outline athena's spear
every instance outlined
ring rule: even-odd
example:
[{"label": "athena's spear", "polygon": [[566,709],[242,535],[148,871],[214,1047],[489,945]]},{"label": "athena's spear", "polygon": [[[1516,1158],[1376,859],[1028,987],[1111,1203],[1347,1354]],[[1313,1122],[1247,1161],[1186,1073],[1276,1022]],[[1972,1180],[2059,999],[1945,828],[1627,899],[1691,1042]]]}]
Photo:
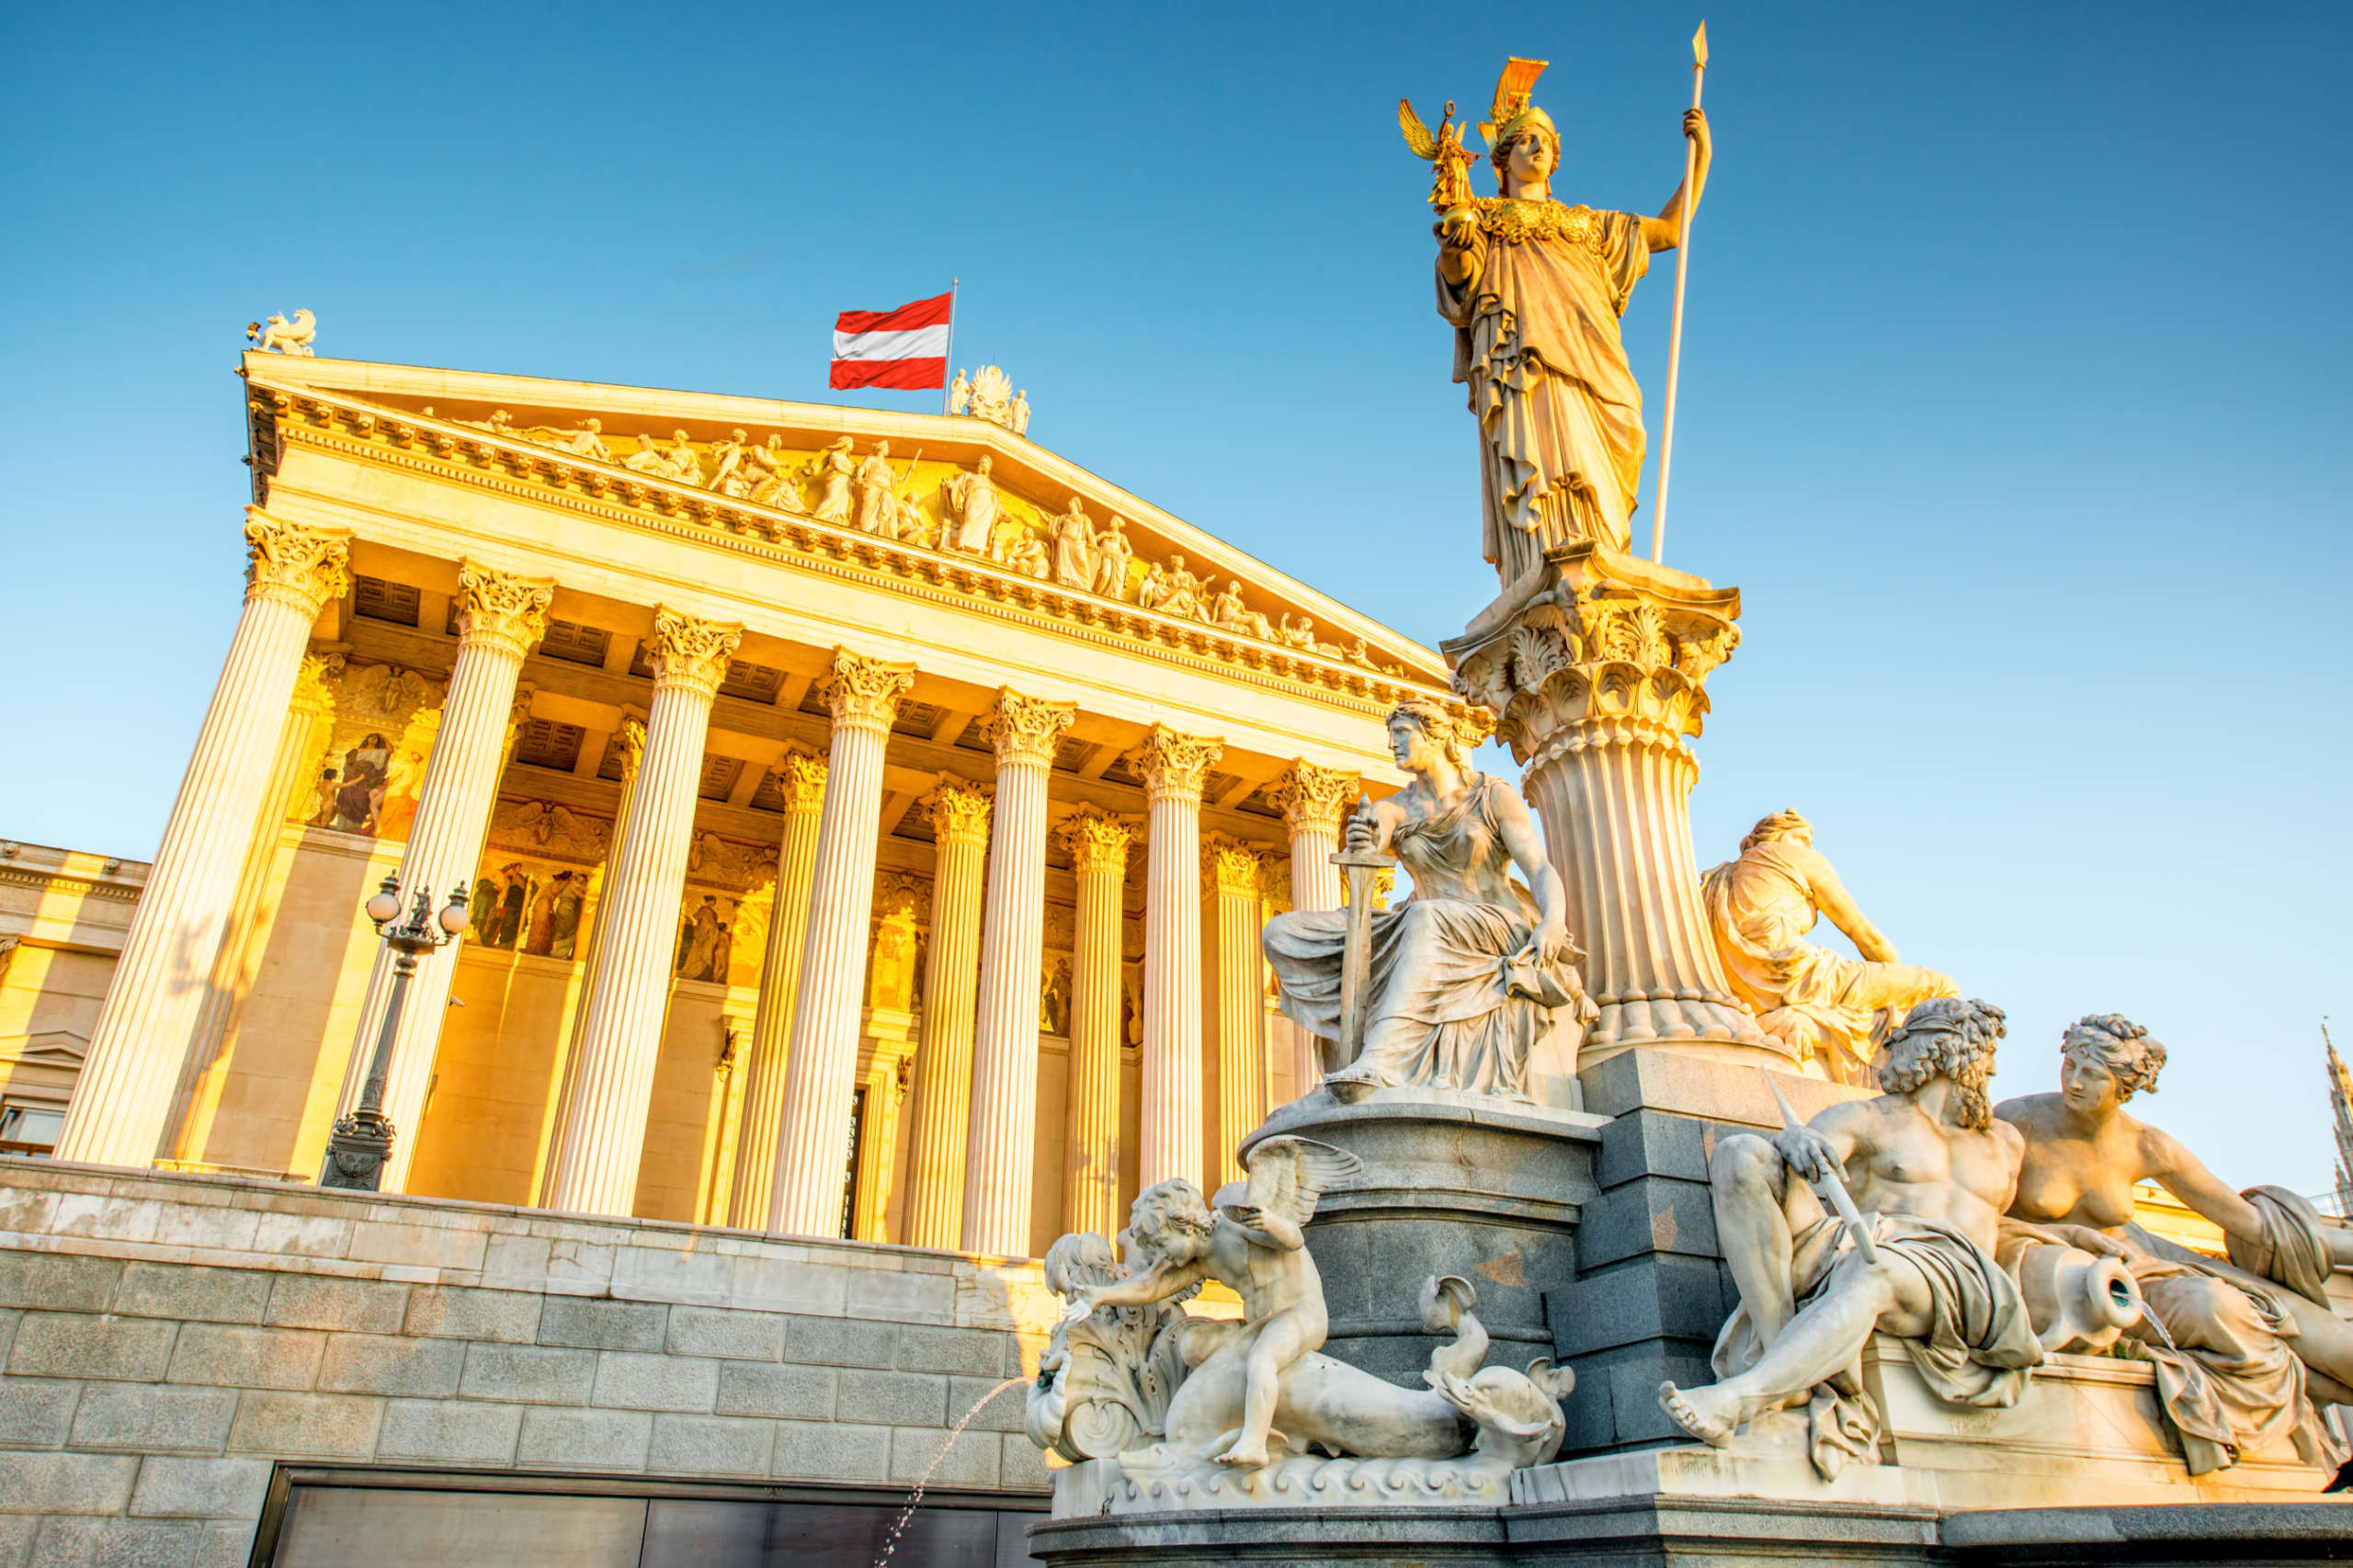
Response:
[{"label": "athena's spear", "polygon": [[[1680,345],[1694,205],[1693,184],[1697,168],[1698,142],[1688,140],[1671,327],[1669,358],[1664,404],[1660,471],[1654,519],[1653,562],[1662,562],[1674,433]],[[1699,110],[1708,53],[1704,20],[1693,37],[1694,72],[1692,110]]]}]

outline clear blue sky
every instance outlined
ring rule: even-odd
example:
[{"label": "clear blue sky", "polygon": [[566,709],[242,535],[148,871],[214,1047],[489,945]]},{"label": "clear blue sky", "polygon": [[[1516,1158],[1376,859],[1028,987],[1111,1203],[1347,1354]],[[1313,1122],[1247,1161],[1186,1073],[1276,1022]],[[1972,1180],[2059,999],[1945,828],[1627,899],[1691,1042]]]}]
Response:
[{"label": "clear blue sky", "polygon": [[[1680,6],[779,6],[28,7],[11,27],[0,113],[8,676],[0,708],[0,836],[152,855],[236,613],[243,441],[234,362],[246,320],[308,305],[333,356],[824,401],[830,318],[965,284],[959,359],[1002,361],[1033,398],[1033,437],[1428,642],[1451,633],[1495,589],[1476,553],[1472,435],[1431,301],[1427,176],[1393,129],[1394,98],[1482,105],[1507,53],[1551,58],[1539,97],[1564,131],[1567,199],[1655,210],[1678,178],[1694,0]],[[1802,809],[1864,907],[1904,951],[2010,1009],[2002,1092],[2051,1087],[2059,1028],[2083,1011],[2124,1010],[2174,1048],[2160,1094],[2138,1106],[2233,1179],[2321,1190],[2330,1178],[2317,1020],[2336,1009],[2350,1038],[2347,714],[2348,223],[2341,107],[2353,72],[2353,12],[2343,6],[1710,5],[1718,163],[1693,251],[1671,562],[1745,589],[1746,643],[1718,675],[1692,822],[1703,866],[1767,810]],[[1656,410],[1672,278],[1663,267],[1635,292],[1627,339]]]}]

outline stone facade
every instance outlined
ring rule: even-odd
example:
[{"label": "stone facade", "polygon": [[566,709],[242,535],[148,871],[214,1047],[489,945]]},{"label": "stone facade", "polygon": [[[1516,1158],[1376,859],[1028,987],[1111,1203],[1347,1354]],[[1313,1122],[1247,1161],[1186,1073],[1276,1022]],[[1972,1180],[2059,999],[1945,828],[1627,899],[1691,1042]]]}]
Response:
[{"label": "stone facade", "polygon": [[124,1173],[13,1158],[0,1161],[0,1563],[244,1563],[274,1464],[308,1461],[905,1486],[938,1460],[932,1483],[977,1493],[1040,1494],[1047,1473],[1021,1426],[1019,1388],[1006,1388],[949,1445],[947,1429],[994,1387],[1032,1372],[1055,1306],[1032,1267],[855,1243],[787,1241],[650,1221],[585,1219],[496,1206],[338,1193],[221,1176]]}]

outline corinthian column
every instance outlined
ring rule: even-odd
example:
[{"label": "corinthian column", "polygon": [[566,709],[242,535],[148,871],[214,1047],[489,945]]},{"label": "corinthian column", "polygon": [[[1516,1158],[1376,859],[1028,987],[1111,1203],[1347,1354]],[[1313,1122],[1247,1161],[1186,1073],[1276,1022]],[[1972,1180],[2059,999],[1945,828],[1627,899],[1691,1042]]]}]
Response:
[{"label": "corinthian column", "polygon": [[1208,771],[1222,756],[1222,744],[1155,725],[1136,754],[1148,801],[1146,920],[1142,1120],[1139,1180],[1142,1187],[1176,1176],[1200,1182],[1207,1172],[1202,1156],[1201,944],[1199,895],[1199,803]]},{"label": "corinthian column", "polygon": [[1073,858],[1077,893],[1070,1024],[1070,1062],[1063,1213],[1063,1230],[1113,1235],[1120,1226],[1118,1210],[1120,1064],[1119,1029],[1121,996],[1121,944],[1126,863],[1134,835],[1131,825],[1096,807],[1082,806],[1068,815],[1058,831]]},{"label": "corinthian column", "polygon": [[640,770],[607,885],[574,1085],[547,1206],[559,1210],[624,1216],[631,1213],[672,972],[677,921],[712,701],[744,631],[740,625],[707,621],[657,608],[653,653],[654,689]]},{"label": "corinthian column", "polygon": [[1235,1153],[1242,1141],[1266,1119],[1267,1100],[1261,976],[1259,880],[1261,862],[1257,853],[1236,842],[1213,835],[1207,851],[1203,890],[1211,916],[1205,956],[1208,960],[1205,990],[1214,1028],[1217,1094],[1216,1142],[1209,1161],[1217,1183],[1242,1178],[1243,1171]]},{"label": "corinthian column", "polygon": [[[1346,903],[1342,875],[1331,858],[1338,847],[1341,824],[1360,781],[1354,773],[1322,767],[1300,759],[1280,778],[1271,798],[1283,813],[1289,835],[1289,871],[1291,908],[1303,912],[1339,910]],[[1323,1069],[1316,1035],[1287,1018],[1281,1033],[1288,1040],[1294,1096],[1304,1096],[1320,1084]]]},{"label": "corinthian column", "polygon": [[786,809],[775,896],[762,970],[727,1221],[738,1228],[758,1228],[766,1224],[769,1209],[787,1068],[787,1057],[806,935],[827,765],[811,753],[794,750],[777,766]]},{"label": "corinthian column", "polygon": [[1036,1142],[1036,1113],[1048,780],[1057,743],[1074,717],[1074,709],[1003,689],[988,722],[997,761],[995,836],[990,851],[975,1038],[967,1171],[962,1222],[962,1250],[1017,1257],[1029,1256]]},{"label": "corinthian column", "polygon": [[1445,644],[1457,688],[1498,714],[1497,733],[1524,767],[1524,789],[1542,824],[1548,853],[1568,889],[1570,932],[1591,955],[1585,980],[1600,1015],[1583,1040],[1581,1068],[1637,1045],[1789,1069],[1794,1063],[1730,992],[1700,904],[1687,808],[1699,768],[1685,738],[1698,735],[1709,706],[1703,681],[1738,645],[1739,593],[1682,572],[1633,561],[1581,543],[1546,552],[1542,577],[1522,608],[1486,630]]},{"label": "corinthian column", "polygon": [[326,604],[349,589],[347,530],[308,528],[278,521],[256,509],[249,512],[244,532],[250,551],[244,608],[100,1012],[55,1152],[60,1159],[146,1167],[161,1152],[172,1131],[165,1124],[195,1031],[205,1009],[247,850],[268,786],[278,743],[313,625]]},{"label": "corinthian column", "polygon": [[899,700],[914,683],[913,665],[882,663],[837,648],[823,686],[833,717],[826,790],[822,810],[803,953],[788,1051],[785,1089],[767,1229],[813,1236],[839,1236],[848,1176],[848,1142],[862,1013],[861,993],[868,953],[885,750]]},{"label": "corinthian column", "polygon": [[903,1240],[910,1245],[950,1250],[961,1245],[986,851],[992,807],[989,799],[966,781],[948,776],[925,803],[934,826],[937,852],[921,1039],[915,1061],[909,1186]]},{"label": "corinthian column", "polygon": [[[461,561],[454,606],[460,637],[438,733],[432,749],[399,876],[404,897],[424,891],[438,909],[451,888],[472,888],[506,757],[520,671],[529,651],[543,635],[554,585],[551,579],[522,577]],[[397,1133],[382,1176],[382,1190],[401,1191],[412,1162],[461,937],[418,960],[400,1014],[384,1092],[383,1111]],[[356,1108],[392,987],[394,952],[380,943],[345,1077],[339,1114]]]}]

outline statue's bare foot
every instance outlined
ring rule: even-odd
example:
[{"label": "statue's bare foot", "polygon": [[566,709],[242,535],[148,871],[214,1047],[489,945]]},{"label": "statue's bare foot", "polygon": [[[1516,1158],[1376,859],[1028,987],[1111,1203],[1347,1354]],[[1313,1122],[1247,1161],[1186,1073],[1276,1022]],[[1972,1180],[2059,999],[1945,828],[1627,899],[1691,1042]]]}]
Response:
[{"label": "statue's bare foot", "polygon": [[1268,1461],[1266,1449],[1263,1444],[1237,1444],[1214,1457],[1216,1462],[1244,1468],[1263,1468]]},{"label": "statue's bare foot", "polygon": [[1722,1393],[1719,1385],[1682,1391],[1671,1381],[1660,1386],[1659,1402],[1663,1410],[1691,1436],[1712,1447],[1723,1448],[1731,1441],[1742,1419],[1741,1401]]}]

